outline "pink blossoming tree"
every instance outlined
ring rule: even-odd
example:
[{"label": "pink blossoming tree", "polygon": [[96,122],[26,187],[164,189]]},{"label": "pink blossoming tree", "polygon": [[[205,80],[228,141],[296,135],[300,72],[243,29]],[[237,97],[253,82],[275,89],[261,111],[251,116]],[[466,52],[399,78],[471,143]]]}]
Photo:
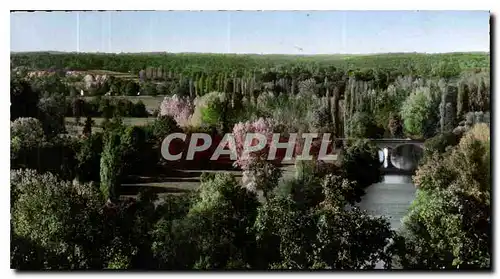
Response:
[{"label": "pink blossoming tree", "polygon": [[172,116],[177,123],[181,127],[185,127],[189,125],[190,120],[192,113],[193,115],[194,108],[191,102],[187,99],[178,97],[176,94],[172,96],[166,96],[162,102],[160,106],[160,115],[167,115]]},{"label": "pink blossoming tree", "polygon": [[[266,160],[269,152],[270,143],[272,141],[274,124],[272,120],[268,119],[261,118],[256,121],[252,122],[248,121],[244,123],[242,122],[236,124],[233,129],[233,135],[235,139],[235,149],[238,157],[234,164],[244,170],[248,169],[252,162],[258,159]],[[244,145],[247,133],[252,133],[261,134],[265,136],[267,140],[265,147],[261,150],[257,151],[247,154],[249,156],[244,156]],[[257,145],[258,140],[254,139],[251,144],[251,146]]]}]

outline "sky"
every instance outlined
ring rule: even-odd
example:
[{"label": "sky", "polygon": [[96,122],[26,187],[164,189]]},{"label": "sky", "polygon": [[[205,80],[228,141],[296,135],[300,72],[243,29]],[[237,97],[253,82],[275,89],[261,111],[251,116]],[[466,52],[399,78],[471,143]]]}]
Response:
[{"label": "sky", "polygon": [[10,14],[11,32],[11,51],[49,51],[110,52],[185,52],[283,54],[354,54],[400,52],[421,52],[434,53],[445,52],[490,51],[489,26],[489,12],[485,11],[268,11],[264,12],[240,11],[205,11],[201,12],[179,11],[120,11],[107,12],[16,12]]}]

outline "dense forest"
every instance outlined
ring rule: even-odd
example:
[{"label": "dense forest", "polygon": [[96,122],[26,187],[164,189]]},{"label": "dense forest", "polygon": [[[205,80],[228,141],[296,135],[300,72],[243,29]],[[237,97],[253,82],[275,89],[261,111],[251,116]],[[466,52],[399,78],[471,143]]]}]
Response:
[{"label": "dense forest", "polygon": [[[490,91],[490,53],[343,55],[292,56],[288,55],[181,54],[139,54],[13,53],[11,62],[11,267],[24,270],[43,269],[347,269],[372,269],[382,261],[386,269],[490,269],[491,248]],[[328,133],[350,139],[339,149],[340,159],[333,164],[317,160],[295,162],[295,177],[283,180],[281,163],[263,160],[269,149],[224,167],[204,158],[193,161],[168,162],[161,155],[161,143],[166,136],[175,132],[193,133],[202,132],[221,137],[232,132],[239,153],[246,133],[260,133],[270,137],[275,133]],[[368,186],[381,180],[381,165],[377,148],[367,138],[410,138],[424,141],[423,155],[413,178],[418,194],[404,219],[402,230],[394,231],[385,217],[374,217],[356,207]],[[188,168],[202,171],[197,188],[162,195],[150,187],[140,187],[131,195],[125,184],[142,185],[138,177],[167,180],[173,172]],[[138,96],[161,96],[158,102],[149,107],[142,102],[131,102]],[[124,124],[129,117],[153,119],[140,125]],[[82,131],[69,131],[67,122],[71,117]],[[241,179],[232,174],[228,170],[242,171]],[[222,171],[204,172],[221,167]],[[305,143],[299,140],[297,150]]]}]

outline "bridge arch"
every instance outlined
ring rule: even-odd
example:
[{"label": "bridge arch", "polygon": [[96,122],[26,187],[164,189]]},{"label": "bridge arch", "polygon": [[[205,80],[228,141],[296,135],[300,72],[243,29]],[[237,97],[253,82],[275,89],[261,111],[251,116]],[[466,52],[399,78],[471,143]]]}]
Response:
[{"label": "bridge arch", "polygon": [[408,143],[410,144],[401,144],[391,150],[390,158],[389,159],[393,166],[398,169],[409,171],[413,171],[417,168],[420,161],[423,156],[423,147],[418,144]]}]

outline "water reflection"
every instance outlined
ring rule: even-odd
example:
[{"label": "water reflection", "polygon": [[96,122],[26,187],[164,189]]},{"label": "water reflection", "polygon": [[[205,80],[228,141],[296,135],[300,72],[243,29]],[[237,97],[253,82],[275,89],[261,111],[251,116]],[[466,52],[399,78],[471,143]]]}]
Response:
[{"label": "water reflection", "polygon": [[385,156],[384,151],[386,150],[379,150],[378,152],[379,158],[379,160],[382,164],[384,161],[384,154]]}]

